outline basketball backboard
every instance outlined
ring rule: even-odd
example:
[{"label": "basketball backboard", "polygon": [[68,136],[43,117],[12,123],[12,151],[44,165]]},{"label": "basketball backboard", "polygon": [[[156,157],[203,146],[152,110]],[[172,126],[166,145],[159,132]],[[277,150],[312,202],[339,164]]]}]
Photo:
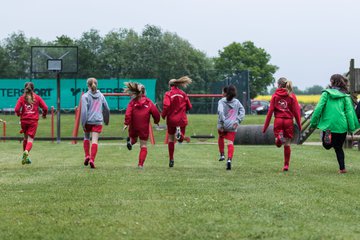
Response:
[{"label": "basketball backboard", "polygon": [[78,46],[31,46],[31,73],[46,73],[51,72],[72,73],[77,73],[78,69]]}]

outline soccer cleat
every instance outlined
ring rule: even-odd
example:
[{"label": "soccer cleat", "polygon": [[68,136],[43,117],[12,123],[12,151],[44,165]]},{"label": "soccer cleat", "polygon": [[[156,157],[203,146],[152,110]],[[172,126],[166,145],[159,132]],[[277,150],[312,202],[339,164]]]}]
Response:
[{"label": "soccer cleat", "polygon": [[288,165],[285,165],[282,170],[283,171],[288,171],[289,167]]},{"label": "soccer cleat", "polygon": [[181,131],[180,127],[176,127],[176,129],[175,138],[178,140],[182,139],[181,138]]},{"label": "soccer cleat", "polygon": [[229,158],[227,161],[226,170],[231,170],[231,161]]},{"label": "soccer cleat", "polygon": [[337,172],[340,174],[348,173],[347,172],[347,170],[345,169],[341,169]]},{"label": "soccer cleat", "polygon": [[93,160],[90,160],[89,163],[90,163],[90,167],[94,169],[95,168],[96,168]]},{"label": "soccer cleat", "polygon": [[221,155],[219,159],[219,161],[224,161],[225,160],[225,156],[223,155]]},{"label": "soccer cleat", "polygon": [[90,156],[86,156],[84,161],[84,165],[87,166],[88,166],[90,160]]},{"label": "soccer cleat", "polygon": [[330,130],[326,130],[325,133],[324,139],[324,143],[327,145],[331,145],[332,139],[331,141],[332,135],[331,137],[331,132]]},{"label": "soccer cleat", "polygon": [[144,166],[142,165],[138,165],[138,169],[143,170],[144,168]]},{"label": "soccer cleat", "polygon": [[127,137],[127,146],[128,150],[132,150],[132,145],[130,139],[130,137]]},{"label": "soccer cleat", "polygon": [[32,162],[30,158],[28,156],[26,159],[26,164],[31,164]]},{"label": "soccer cleat", "polygon": [[169,167],[173,167],[174,165],[174,160],[169,160]]},{"label": "soccer cleat", "polygon": [[26,160],[27,160],[29,154],[27,150],[26,149],[23,153],[22,162],[23,165],[26,164]]}]

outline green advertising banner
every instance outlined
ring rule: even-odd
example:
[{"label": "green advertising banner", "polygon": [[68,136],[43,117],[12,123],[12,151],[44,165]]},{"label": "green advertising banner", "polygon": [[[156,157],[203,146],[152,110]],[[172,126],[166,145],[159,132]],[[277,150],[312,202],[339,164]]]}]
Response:
[{"label": "green advertising banner", "polygon": [[[80,98],[82,93],[87,91],[86,79],[61,79],[60,81],[61,109],[72,109],[79,104]],[[23,93],[24,83],[30,80],[24,79],[0,79],[0,108],[1,110],[14,108],[18,99]],[[146,89],[146,95],[155,103],[155,97],[156,79],[98,79],[98,89],[103,93],[122,93],[124,89],[124,82],[138,82],[144,85]],[[35,93],[42,97],[48,106],[49,107],[54,106],[56,109],[56,100],[57,94],[56,83],[56,79],[31,79],[35,87]],[[124,110],[129,102],[131,97],[125,96],[120,97],[110,96],[106,98],[111,110]]]}]

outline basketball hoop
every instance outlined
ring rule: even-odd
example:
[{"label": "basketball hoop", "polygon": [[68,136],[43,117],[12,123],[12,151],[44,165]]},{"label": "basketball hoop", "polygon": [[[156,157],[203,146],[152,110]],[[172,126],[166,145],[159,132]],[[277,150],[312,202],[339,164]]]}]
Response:
[{"label": "basketball hoop", "polygon": [[31,71],[33,74],[40,73],[56,72],[57,88],[57,143],[60,143],[61,136],[60,135],[60,112],[61,108],[60,103],[60,73],[78,73],[78,46],[31,46]]}]

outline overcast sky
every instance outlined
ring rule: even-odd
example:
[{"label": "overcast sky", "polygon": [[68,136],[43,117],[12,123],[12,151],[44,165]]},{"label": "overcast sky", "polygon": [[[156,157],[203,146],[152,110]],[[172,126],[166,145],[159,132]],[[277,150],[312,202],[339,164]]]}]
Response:
[{"label": "overcast sky", "polygon": [[330,76],[334,73],[344,73],[348,71],[350,59],[354,57],[356,67],[360,66],[360,31],[358,25],[360,21],[360,1],[356,0],[176,0],[103,0],[99,1],[93,0],[5,0],[1,2],[0,27],[0,40],[4,39],[14,32],[23,31],[28,38],[37,37],[45,41],[55,40],[57,36],[66,35],[72,38],[80,38],[81,34],[93,28],[99,30],[102,36],[112,30],[120,28],[132,28],[140,34],[146,24],[159,26],[164,31],[170,31],[189,41],[194,47],[204,52],[210,57],[218,55],[218,51],[233,42],[251,41],[271,55],[271,64],[277,65],[279,69],[275,74],[276,79],[283,76],[293,81],[294,85],[302,89],[315,85],[320,85],[324,87],[328,84]]}]

